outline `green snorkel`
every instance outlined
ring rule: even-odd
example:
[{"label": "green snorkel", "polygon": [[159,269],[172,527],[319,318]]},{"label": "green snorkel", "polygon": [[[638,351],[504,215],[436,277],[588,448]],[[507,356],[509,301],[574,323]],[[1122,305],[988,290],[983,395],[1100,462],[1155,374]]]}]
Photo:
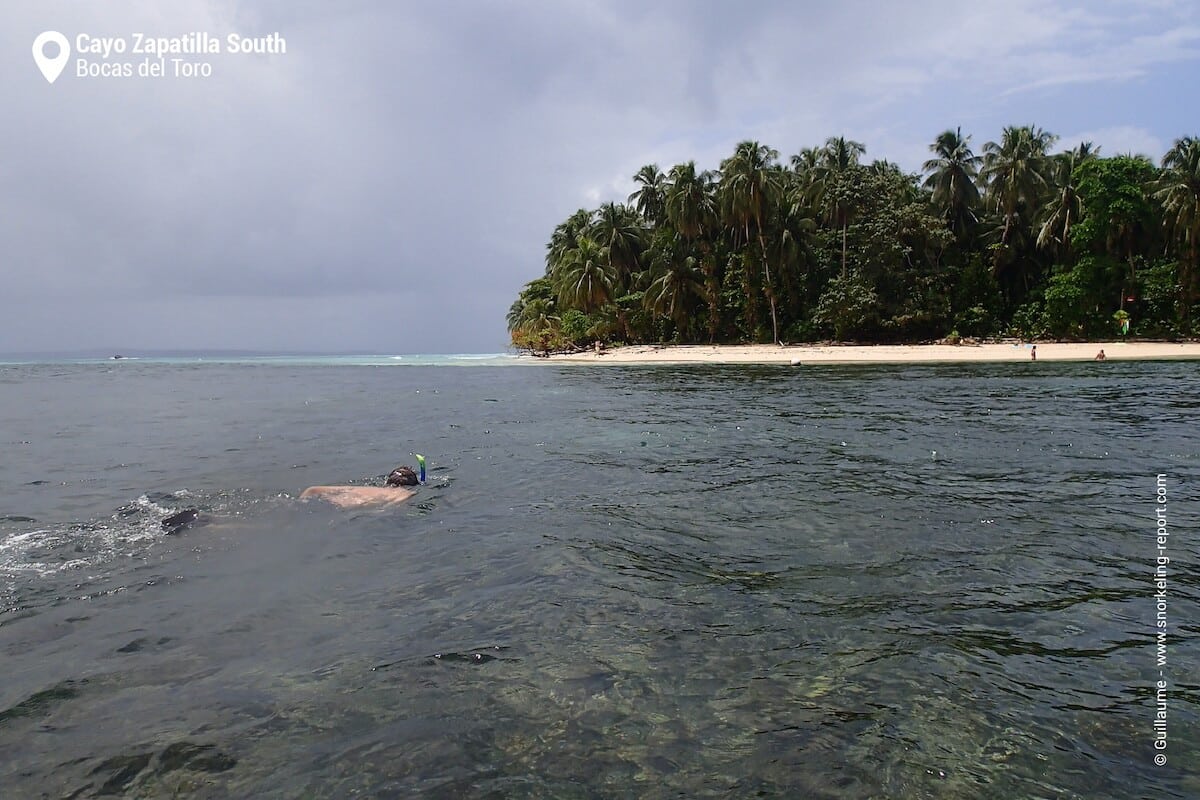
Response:
[{"label": "green snorkel", "polygon": [[419,482],[423,485],[426,481],[426,461],[424,456],[420,454],[414,454],[419,467]]}]

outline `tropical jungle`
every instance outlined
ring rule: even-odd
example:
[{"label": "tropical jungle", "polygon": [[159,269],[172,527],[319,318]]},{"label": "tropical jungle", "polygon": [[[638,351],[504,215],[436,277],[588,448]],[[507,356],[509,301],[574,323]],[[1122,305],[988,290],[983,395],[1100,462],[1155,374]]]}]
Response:
[{"label": "tropical jungle", "polygon": [[1035,126],[1010,126],[977,152],[959,128],[938,134],[921,174],[910,174],[887,160],[867,161],[865,145],[839,136],[782,160],[778,151],[756,141],[744,141],[714,170],[702,170],[692,160],[667,169],[647,164],[633,176],[636,189],[627,200],[576,211],[554,229],[547,244],[544,273],[524,286],[506,318],[514,347],[537,353],[563,352],[594,344],[854,341],[888,343],[1015,337],[1034,339],[1188,338],[1200,332],[1197,297],[1200,262],[1200,137],[1180,137],[1157,164],[1143,154],[1106,155],[1090,141],[1056,152],[1057,137]]}]

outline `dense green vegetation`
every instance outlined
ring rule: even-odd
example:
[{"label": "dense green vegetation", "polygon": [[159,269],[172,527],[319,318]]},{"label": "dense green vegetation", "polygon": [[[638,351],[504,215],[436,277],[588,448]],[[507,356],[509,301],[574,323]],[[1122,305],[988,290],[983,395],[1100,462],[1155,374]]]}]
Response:
[{"label": "dense green vegetation", "polygon": [[829,339],[880,342],[928,341],[946,337],[1113,338],[1128,318],[1130,335],[1173,338],[1198,333],[1197,276],[1200,271],[1200,138],[1178,139],[1158,167],[1141,155],[1101,156],[1091,142],[1051,155],[1056,137],[1036,127],[1010,127],[976,154],[960,129],[939,134],[921,175],[907,174],[889,161],[864,162],[865,146],[839,137],[800,152],[784,164],[775,150],[753,141],[742,142],[716,171],[702,171],[691,161],[664,172],[648,164],[633,177],[638,187],[625,203],[607,203],[595,210],[579,210],[555,228],[547,248],[545,274],[527,284],[507,315],[514,346],[537,351],[567,350],[593,342],[796,342]]}]

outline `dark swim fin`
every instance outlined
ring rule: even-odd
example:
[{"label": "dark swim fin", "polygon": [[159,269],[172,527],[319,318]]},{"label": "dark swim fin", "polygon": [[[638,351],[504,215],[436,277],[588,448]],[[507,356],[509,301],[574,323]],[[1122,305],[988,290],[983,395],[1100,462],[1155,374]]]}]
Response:
[{"label": "dark swim fin", "polygon": [[199,512],[197,509],[188,509],[161,520],[161,525],[164,531],[168,534],[173,534],[178,532],[187,527],[197,519]]}]

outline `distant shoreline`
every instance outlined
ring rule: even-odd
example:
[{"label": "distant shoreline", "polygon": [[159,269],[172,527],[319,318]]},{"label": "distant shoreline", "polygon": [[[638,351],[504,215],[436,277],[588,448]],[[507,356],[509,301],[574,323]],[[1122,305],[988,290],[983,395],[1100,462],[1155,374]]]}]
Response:
[{"label": "distant shoreline", "polygon": [[1173,343],[1169,342],[1019,343],[951,344],[900,345],[793,345],[640,345],[610,349],[599,355],[590,351],[550,356],[543,361],[551,363],[604,364],[868,364],[1031,362],[1035,344],[1038,362],[1093,361],[1100,350],[1104,350],[1107,361],[1173,360],[1200,360],[1200,342]]}]

